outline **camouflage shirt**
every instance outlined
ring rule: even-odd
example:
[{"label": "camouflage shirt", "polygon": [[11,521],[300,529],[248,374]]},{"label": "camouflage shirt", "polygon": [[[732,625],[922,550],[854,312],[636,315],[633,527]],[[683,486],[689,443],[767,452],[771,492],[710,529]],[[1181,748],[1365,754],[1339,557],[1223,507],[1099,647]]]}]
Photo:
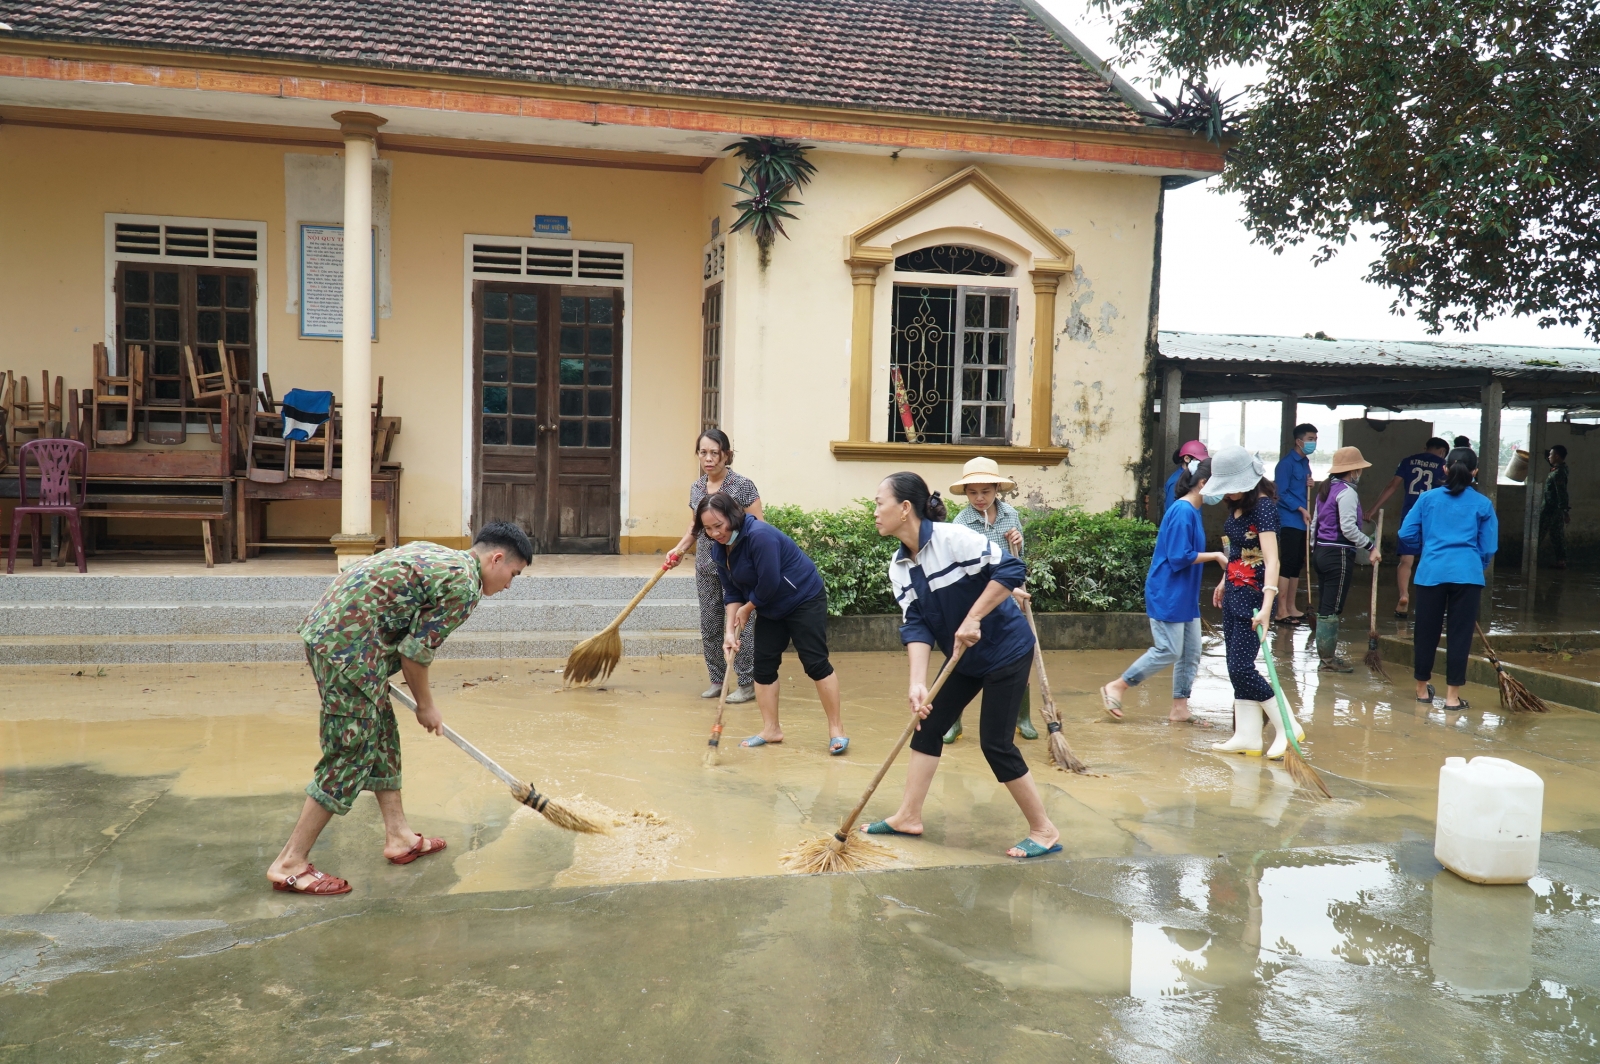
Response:
[{"label": "camouflage shirt", "polygon": [[475,555],[427,542],[417,542],[379,553],[341,572],[299,628],[299,634],[313,652],[326,659],[371,698],[374,715],[389,677],[400,671],[402,656],[424,666],[431,664],[436,648],[467,619],[482,597],[481,565]]}]

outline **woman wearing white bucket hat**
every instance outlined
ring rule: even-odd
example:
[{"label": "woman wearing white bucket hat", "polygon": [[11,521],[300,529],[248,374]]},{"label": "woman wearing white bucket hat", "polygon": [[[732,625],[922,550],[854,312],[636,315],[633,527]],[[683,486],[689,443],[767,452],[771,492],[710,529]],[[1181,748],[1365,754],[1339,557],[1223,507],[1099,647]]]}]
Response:
[{"label": "woman wearing white bucket hat", "polygon": [[[962,477],[950,486],[951,495],[966,495],[967,503],[952,520],[953,524],[963,525],[976,531],[1000,548],[1020,559],[1023,553],[1023,535],[1020,517],[1015,508],[999,498],[999,494],[1016,491],[1016,481],[1001,474],[998,464],[990,458],[978,456],[965,463]],[[1025,687],[1017,722],[1017,731],[1025,740],[1036,740],[1039,735],[1031,719],[1029,692]],[[959,717],[942,738],[945,744],[955,743],[962,735],[962,722]]]},{"label": "woman wearing white bucket hat", "polygon": [[[1256,668],[1256,659],[1262,648],[1259,632],[1271,621],[1275,596],[1278,592],[1279,559],[1278,538],[1279,520],[1275,486],[1265,475],[1264,465],[1242,446],[1221,449],[1213,456],[1204,498],[1209,503],[1223,502],[1228,513],[1223,530],[1229,560],[1224,577],[1214,592],[1213,605],[1223,610],[1223,627],[1229,676],[1234,692],[1234,734],[1225,742],[1213,744],[1213,750],[1259,756],[1262,752],[1264,719],[1277,717],[1269,709],[1275,697],[1271,687]],[[1281,758],[1288,742],[1280,727],[1267,756]]]}]

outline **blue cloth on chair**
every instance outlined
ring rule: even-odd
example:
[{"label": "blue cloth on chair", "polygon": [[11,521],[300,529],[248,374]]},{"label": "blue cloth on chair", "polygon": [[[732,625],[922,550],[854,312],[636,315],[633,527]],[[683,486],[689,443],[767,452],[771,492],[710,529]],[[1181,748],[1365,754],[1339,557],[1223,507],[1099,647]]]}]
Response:
[{"label": "blue cloth on chair", "polygon": [[332,391],[311,391],[293,388],[283,397],[281,405],[283,421],[283,439],[301,441],[309,439],[324,422],[328,421],[333,398]]}]

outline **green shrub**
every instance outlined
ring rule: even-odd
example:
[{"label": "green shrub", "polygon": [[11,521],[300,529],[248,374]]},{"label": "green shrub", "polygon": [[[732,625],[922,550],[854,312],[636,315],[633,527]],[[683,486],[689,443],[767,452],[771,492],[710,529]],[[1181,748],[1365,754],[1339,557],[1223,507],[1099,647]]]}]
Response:
[{"label": "green shrub", "polygon": [[[1090,612],[1143,611],[1143,583],[1151,560],[1157,527],[1147,521],[1125,518],[1115,511],[1093,514],[1074,509],[1035,511],[1022,509],[1029,590],[1034,594],[1036,610]],[[854,505],[837,511],[808,511],[793,505],[767,507],[764,519],[789,535],[816,564],[826,585],[829,613],[834,616],[897,613],[886,568],[899,542],[876,534],[870,501],[858,499]],[[960,508],[952,504],[952,518]]]}]

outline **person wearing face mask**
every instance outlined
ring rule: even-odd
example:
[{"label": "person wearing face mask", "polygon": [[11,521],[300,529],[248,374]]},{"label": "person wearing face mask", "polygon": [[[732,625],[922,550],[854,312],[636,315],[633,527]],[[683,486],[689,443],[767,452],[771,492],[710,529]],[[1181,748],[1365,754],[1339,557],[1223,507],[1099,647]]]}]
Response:
[{"label": "person wearing face mask", "polygon": [[754,613],[753,681],[763,730],[741,741],[745,748],[781,743],[785,738],[779,721],[779,670],[784,652],[792,642],[806,674],[814,683],[827,720],[830,755],[843,755],[850,744],[842,729],[840,683],[827,654],[827,598],[823,580],[811,559],[782,531],[747,513],[741,503],[723,491],[706,496],[697,507],[696,520],[712,542],[711,556],[725,595],[724,653],[738,655]]},{"label": "person wearing face mask", "polygon": [[1313,484],[1309,455],[1316,453],[1317,429],[1313,424],[1303,423],[1293,429],[1293,447],[1277,464],[1274,475],[1279,525],[1280,571],[1277,584],[1275,624],[1291,627],[1308,623],[1307,615],[1294,609],[1305,556],[1307,529],[1310,517],[1307,507]]},{"label": "person wearing face mask", "polygon": [[1354,572],[1358,551],[1363,552],[1370,564],[1377,565],[1381,559],[1381,546],[1362,530],[1366,519],[1355,491],[1363,470],[1371,466],[1355,446],[1345,446],[1334,451],[1330,475],[1318,499],[1313,527],[1313,562],[1318,578],[1316,641],[1322,671],[1349,673],[1354,667],[1337,649],[1339,623]]},{"label": "person wearing face mask", "polygon": [[1166,513],[1183,493],[1175,491],[1180,477],[1186,470],[1192,474],[1199,464],[1210,457],[1204,442],[1195,440],[1184,443],[1173,456],[1174,471],[1168,478],[1165,485],[1165,506],[1162,513]]},{"label": "person wearing face mask", "polygon": [[1197,462],[1194,470],[1184,469],[1177,483],[1178,499],[1163,516],[1144,590],[1153,646],[1119,677],[1101,688],[1103,706],[1113,717],[1122,718],[1122,700],[1128,690],[1168,666],[1173,665],[1172,700],[1168,723],[1191,723],[1208,728],[1210,723],[1191,715],[1188,702],[1202,653],[1199,596],[1203,567],[1209,560],[1227,566],[1226,554],[1205,551],[1205,532],[1200,513],[1203,491],[1211,471],[1210,458]]},{"label": "person wearing face mask", "polygon": [[1255,665],[1262,648],[1261,638],[1273,614],[1269,596],[1277,596],[1279,563],[1278,526],[1279,507],[1273,482],[1265,477],[1264,465],[1242,446],[1222,449],[1211,459],[1211,474],[1202,499],[1207,504],[1224,503],[1227,514],[1223,529],[1229,562],[1223,579],[1214,590],[1213,605],[1222,609],[1228,673],[1234,692],[1234,733],[1229,739],[1212,747],[1215,751],[1258,756],[1262,754],[1264,721],[1270,717],[1278,733],[1266,755],[1270,758],[1282,757],[1288,741],[1278,723],[1273,690]]}]

